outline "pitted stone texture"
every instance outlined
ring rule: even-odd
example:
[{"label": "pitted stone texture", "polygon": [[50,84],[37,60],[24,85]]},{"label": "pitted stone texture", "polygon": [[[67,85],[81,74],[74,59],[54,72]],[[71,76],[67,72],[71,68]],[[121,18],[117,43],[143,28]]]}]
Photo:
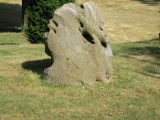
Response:
[{"label": "pitted stone texture", "polygon": [[107,80],[112,74],[112,66],[111,61],[112,51],[110,47],[109,40],[106,35],[104,31],[104,24],[101,12],[97,5],[93,2],[89,1],[91,2],[86,2],[82,4],[78,5],[72,3],[66,4],[60,8],[55,11],[53,18],[49,20],[48,28],[50,29],[45,34],[46,38],[44,42],[46,48],[46,52],[51,58],[53,64],[48,68],[45,69],[45,78],[48,82],[52,82],[64,84],[72,84],[76,85],[87,84],[93,85],[97,80],[107,82]]}]

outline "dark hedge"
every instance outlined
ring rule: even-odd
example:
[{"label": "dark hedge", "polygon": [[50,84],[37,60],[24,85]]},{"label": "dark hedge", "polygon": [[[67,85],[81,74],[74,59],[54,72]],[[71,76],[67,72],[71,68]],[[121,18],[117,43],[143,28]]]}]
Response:
[{"label": "dark hedge", "polygon": [[42,42],[44,32],[46,31],[47,25],[50,18],[52,18],[54,11],[61,6],[66,3],[72,2],[73,3],[76,1],[74,0],[29,0],[28,3],[28,7],[26,11],[27,21],[27,27],[25,29],[25,34],[27,35],[28,39],[31,43],[38,43]]}]

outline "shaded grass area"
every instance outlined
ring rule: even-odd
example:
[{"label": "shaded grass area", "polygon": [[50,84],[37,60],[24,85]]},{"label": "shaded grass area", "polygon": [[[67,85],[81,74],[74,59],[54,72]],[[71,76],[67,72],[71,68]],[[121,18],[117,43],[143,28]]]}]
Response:
[{"label": "shaded grass area", "polygon": [[160,0],[132,0],[135,1],[139,1],[145,4],[154,5],[160,4]]},{"label": "shaded grass area", "polygon": [[[128,63],[128,65],[132,64],[133,66],[135,63],[131,61],[137,61],[137,65],[133,67],[140,68],[141,69],[131,70],[137,73],[142,74],[149,77],[154,77],[158,79],[160,79],[160,74],[159,70],[160,66],[160,39],[157,38],[157,39],[148,40],[144,41],[135,42],[119,43],[120,47],[116,48],[114,55],[117,56],[117,55],[125,58],[129,60],[132,63]],[[120,51],[122,52],[119,52]]]},{"label": "shaded grass area", "polygon": [[31,70],[31,71],[41,75],[42,80],[43,79],[43,75],[44,69],[50,67],[51,65],[51,60],[49,59],[45,59],[41,60],[37,60],[27,61],[23,63],[22,62],[22,66],[24,69]]},{"label": "shaded grass area", "polygon": [[0,1],[0,32],[17,32],[21,31],[22,27],[22,13],[21,9],[22,9],[20,4],[16,4],[2,3]]},{"label": "shaded grass area", "polygon": [[[160,67],[159,55],[160,49],[160,39],[147,40],[139,42],[113,43],[111,45],[114,54],[113,61],[114,74],[111,83],[105,84],[100,82],[93,86],[83,86],[59,85],[52,83],[46,83],[42,78],[44,68],[49,66],[50,63],[49,58],[44,52],[44,45],[41,44],[37,45],[33,45],[28,43],[23,35],[19,33],[0,33],[0,40],[0,60],[0,119],[10,120],[11,119],[27,119],[33,120],[36,119],[53,119],[57,120],[61,119],[70,120],[107,120],[134,120],[151,119],[158,120],[160,117],[160,83],[159,85],[160,75],[159,71]],[[14,44],[11,45],[12,41]]]}]

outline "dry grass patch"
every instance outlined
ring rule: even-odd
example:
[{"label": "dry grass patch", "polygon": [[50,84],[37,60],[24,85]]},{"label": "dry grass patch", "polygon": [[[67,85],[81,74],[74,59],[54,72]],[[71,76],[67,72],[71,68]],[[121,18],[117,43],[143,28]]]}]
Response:
[{"label": "dry grass patch", "polygon": [[[126,0],[92,0],[95,1],[97,3],[101,10],[104,18],[106,31],[109,37],[112,42],[117,42],[136,41],[150,39],[155,38],[153,37],[158,37],[158,33],[160,32],[160,28],[157,26],[160,25],[160,3],[158,2],[155,3],[157,4],[148,4],[144,2],[144,3],[138,1]],[[80,3],[88,0],[77,0],[79,4]]]}]

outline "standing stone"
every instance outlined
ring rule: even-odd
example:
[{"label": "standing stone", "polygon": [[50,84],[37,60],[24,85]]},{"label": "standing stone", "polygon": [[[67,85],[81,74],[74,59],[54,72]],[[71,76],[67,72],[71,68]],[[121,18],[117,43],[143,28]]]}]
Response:
[{"label": "standing stone", "polygon": [[79,5],[71,3],[66,4],[54,12],[53,18],[49,20],[48,28],[48,32],[45,33],[45,38],[44,43],[46,48],[46,52],[51,58],[53,64],[48,68],[45,69],[45,79],[49,82],[53,82],[63,84],[70,84],[77,85],[86,84],[93,85],[97,81],[102,81],[107,82],[108,78],[110,78],[112,74],[112,66],[111,61],[112,51],[110,47],[109,40],[106,35],[104,31],[104,22],[99,8],[95,3],[90,1]]}]

